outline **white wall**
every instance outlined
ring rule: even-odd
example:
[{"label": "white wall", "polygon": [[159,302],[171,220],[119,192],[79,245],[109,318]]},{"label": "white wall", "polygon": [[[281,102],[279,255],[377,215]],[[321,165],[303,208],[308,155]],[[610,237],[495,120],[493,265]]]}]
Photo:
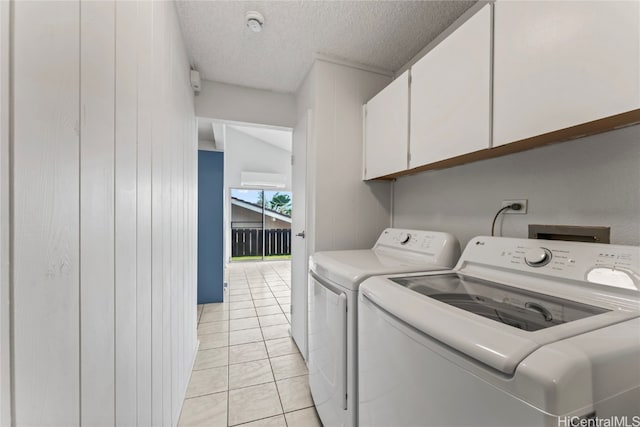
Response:
[{"label": "white wall", "polygon": [[[503,199],[529,199],[528,215],[503,215],[502,235],[512,237],[528,237],[528,224],[542,224],[611,226],[611,242],[617,244],[640,245],[640,127],[636,126],[533,150],[438,171],[433,171],[398,179],[395,186],[395,226],[447,231],[457,236],[463,246],[474,236],[490,234],[491,222]],[[496,227],[500,231],[500,219]]]},{"label": "white wall", "polygon": [[218,149],[213,141],[202,140],[198,140],[198,150],[209,151],[223,151]]},{"label": "white wall", "polygon": [[286,178],[286,187],[282,191],[290,191],[291,185],[291,153],[274,146],[226,125],[225,152],[225,186],[228,188],[239,188],[241,185],[241,172],[255,172],[283,174]]},{"label": "white wall", "polygon": [[9,94],[10,85],[9,78],[9,64],[10,52],[9,48],[10,32],[9,2],[0,2],[0,425],[5,426],[11,425],[11,403],[10,330],[10,310],[9,299],[10,277],[9,273],[10,263],[9,240],[10,236],[9,209],[9,122],[10,99]]},{"label": "white wall", "polygon": [[309,109],[313,109],[315,106],[315,98],[316,92],[315,87],[316,77],[316,68],[314,65],[307,73],[296,93],[296,116],[299,121],[306,116]]},{"label": "white wall", "polygon": [[[298,136],[293,143],[306,143],[305,149],[294,147],[295,153],[306,153],[306,169],[303,176],[293,176],[296,186],[305,188],[305,225],[294,219],[294,233],[305,230],[304,256],[293,255],[292,264],[292,324],[293,336],[302,354],[307,358],[307,260],[315,251],[370,248],[384,228],[390,225],[390,182],[362,182],[362,169],[363,105],[392,80],[388,76],[317,58],[297,92],[297,115],[301,126],[293,131]],[[300,165],[304,160],[294,158],[295,165]],[[294,208],[299,201],[294,193]]]},{"label": "white wall", "polygon": [[307,196],[313,205],[308,213],[307,231],[312,230],[313,238],[311,251],[369,248],[374,244],[381,231],[390,224],[390,184],[386,182],[362,182],[362,140],[363,136],[362,105],[389,83],[391,79],[386,76],[318,59],[311,74],[313,96],[301,94],[301,101],[313,101],[313,136],[307,154],[308,180],[311,173]]},{"label": "white wall", "polygon": [[286,127],[294,127],[296,122],[296,100],[293,94],[283,93],[257,89],[211,81],[203,80],[201,91],[195,99],[196,116],[228,121]]},{"label": "white wall", "polygon": [[225,262],[229,262],[231,255],[231,233],[230,229],[231,213],[230,200],[232,188],[241,188],[241,175],[242,171],[283,174],[286,178],[286,188],[272,190],[291,191],[291,153],[276,147],[237,130],[225,125],[224,136],[225,140],[224,165],[224,192],[225,213],[224,217],[225,227]]},{"label": "white wall", "polygon": [[173,2],[86,2],[13,2],[13,78],[11,160],[11,288],[14,387],[11,394],[15,425],[176,425],[196,352],[197,147],[196,128],[188,62]]}]

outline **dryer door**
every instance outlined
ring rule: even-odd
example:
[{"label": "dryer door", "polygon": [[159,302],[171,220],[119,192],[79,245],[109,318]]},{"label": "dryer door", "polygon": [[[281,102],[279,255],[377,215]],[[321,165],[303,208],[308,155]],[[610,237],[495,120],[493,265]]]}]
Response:
[{"label": "dryer door", "polygon": [[346,293],[332,286],[313,274],[309,274],[309,382],[312,395],[319,415],[325,425],[341,425],[347,403],[347,297]]}]

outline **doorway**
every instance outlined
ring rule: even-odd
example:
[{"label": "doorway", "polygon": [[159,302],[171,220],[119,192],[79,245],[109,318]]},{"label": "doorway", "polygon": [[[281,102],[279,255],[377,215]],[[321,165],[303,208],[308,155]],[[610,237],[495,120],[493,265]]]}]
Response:
[{"label": "doorway", "polygon": [[292,193],[288,191],[278,191],[262,189],[253,189],[231,188],[230,193],[230,227],[231,261],[262,261],[285,260],[291,259],[291,239]]}]

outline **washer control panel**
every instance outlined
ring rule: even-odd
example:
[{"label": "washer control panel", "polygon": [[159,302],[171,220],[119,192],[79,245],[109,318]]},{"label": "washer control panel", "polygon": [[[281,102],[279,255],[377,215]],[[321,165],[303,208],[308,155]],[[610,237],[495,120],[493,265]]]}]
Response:
[{"label": "washer control panel", "polygon": [[476,237],[469,242],[460,259],[457,268],[461,267],[466,263],[470,263],[540,274],[562,278],[584,281],[640,290],[640,247],[591,243],[494,237]]},{"label": "washer control panel", "polygon": [[526,264],[532,267],[541,267],[548,264],[552,260],[553,256],[552,252],[548,249],[543,247],[539,247],[533,248],[527,250],[524,255],[524,260]]}]

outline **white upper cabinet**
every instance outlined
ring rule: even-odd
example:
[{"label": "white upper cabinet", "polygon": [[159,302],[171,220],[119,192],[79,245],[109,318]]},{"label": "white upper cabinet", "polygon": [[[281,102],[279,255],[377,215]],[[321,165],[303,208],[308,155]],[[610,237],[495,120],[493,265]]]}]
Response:
[{"label": "white upper cabinet", "polygon": [[640,1],[549,1],[521,2],[499,1],[495,5],[494,120],[494,146],[501,145],[640,108]]},{"label": "white upper cabinet", "polygon": [[486,5],[460,27],[451,34],[412,67],[411,73],[410,168],[413,168],[490,147],[491,57],[491,26],[492,14],[491,5]]},{"label": "white upper cabinet", "polygon": [[366,104],[365,123],[364,170],[364,179],[372,179],[407,169],[409,102],[409,72],[406,71],[380,92]]}]

